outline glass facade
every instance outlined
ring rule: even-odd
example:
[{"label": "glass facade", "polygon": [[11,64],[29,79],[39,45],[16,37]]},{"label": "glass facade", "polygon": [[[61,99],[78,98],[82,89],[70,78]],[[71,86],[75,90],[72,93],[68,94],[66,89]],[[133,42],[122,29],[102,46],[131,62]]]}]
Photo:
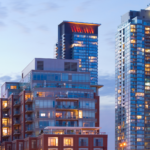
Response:
[{"label": "glass facade", "polygon": [[[25,121],[25,133],[25,137],[32,136],[38,136],[40,131],[44,129],[44,128],[48,126],[55,127],[53,126],[60,127],[95,127],[96,121],[95,114],[97,110],[95,108],[94,90],[90,86],[90,73],[76,72],[69,72],[65,71],[59,72],[32,70],[23,78],[22,78],[21,82],[15,83],[8,83],[6,82],[3,86],[3,91],[2,95],[7,91],[11,90],[14,96],[13,95],[14,100],[13,105],[14,108],[13,113],[15,128],[16,136],[19,131],[20,135],[13,138],[22,138],[22,132],[17,128],[21,125],[21,129],[23,129],[23,125],[22,122]],[[7,106],[10,100],[6,100],[2,102],[6,107],[8,114],[5,113],[5,119],[11,112],[11,108],[7,109]],[[25,114],[25,120],[24,120],[23,115],[23,111]],[[6,98],[11,97],[9,93],[8,97],[4,97]],[[25,100],[25,106],[22,104]],[[22,91],[26,93],[23,95]],[[6,130],[3,131],[6,132]]]},{"label": "glass facade", "polygon": [[79,65],[80,71],[85,72],[90,72],[91,74],[91,84],[96,85],[98,82],[97,75],[98,77],[98,40],[97,36],[84,34],[73,34],[72,40],[73,42],[71,46],[72,48],[72,59],[78,59],[79,61]]},{"label": "glass facade", "polygon": [[[116,105],[115,110],[115,131],[116,139],[115,137],[116,150],[120,150],[123,147],[125,150],[150,149],[150,139],[149,141],[150,135],[150,111],[149,107],[150,101],[150,59],[150,20],[145,22],[145,19],[140,19],[137,17],[140,13],[143,14],[142,10],[139,12],[134,12],[130,11],[129,15],[132,19],[124,23],[118,27],[118,31],[116,35],[116,48],[115,53],[116,59],[116,72],[115,70],[116,78],[115,92],[116,94],[115,101]],[[144,10],[148,13],[150,12],[149,10]]]},{"label": "glass facade", "polygon": [[81,72],[90,72],[90,77],[91,85],[97,85],[98,83],[98,26],[100,26],[100,24],[85,23],[73,22],[67,22],[63,21],[58,27],[58,42],[56,45],[56,58],[59,59],[72,59],[79,60],[79,68]]}]

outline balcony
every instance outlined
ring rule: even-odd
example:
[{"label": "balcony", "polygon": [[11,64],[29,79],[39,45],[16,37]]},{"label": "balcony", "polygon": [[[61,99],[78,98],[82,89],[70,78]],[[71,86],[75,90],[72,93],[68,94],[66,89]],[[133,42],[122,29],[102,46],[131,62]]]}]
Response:
[{"label": "balcony", "polygon": [[32,123],[33,121],[34,120],[30,117],[26,118],[26,121],[24,122],[28,123]]},{"label": "balcony", "polygon": [[28,134],[33,132],[33,128],[29,127],[30,128],[26,128],[25,132]]},{"label": "balcony", "polygon": [[69,105],[71,106],[60,105],[56,105],[56,109],[66,110],[71,109],[78,109],[80,107],[77,106],[73,106]]},{"label": "balcony", "polygon": [[18,130],[14,130],[14,134],[13,132],[14,136],[16,136],[20,135],[20,131]]},{"label": "balcony", "polygon": [[25,114],[26,112],[28,114],[33,112],[33,109],[32,108],[28,108],[25,110]]},{"label": "balcony", "polygon": [[30,99],[32,98],[28,98],[25,102],[25,104],[32,104],[33,100]]},{"label": "balcony", "polygon": [[56,116],[56,119],[59,120],[78,120],[78,116]]},{"label": "balcony", "polygon": [[6,107],[2,107],[3,112],[4,111],[8,111],[9,110],[9,106],[4,106]]},{"label": "balcony", "polygon": [[21,124],[20,121],[14,121],[14,125],[13,123],[14,126],[19,126]]},{"label": "balcony", "polygon": [[16,117],[20,116],[20,111],[14,111],[14,112],[13,116]]},{"label": "balcony", "polygon": [[11,135],[8,133],[6,133],[2,135],[3,138],[7,138]]},{"label": "balcony", "polygon": [[5,118],[9,118],[9,115],[7,114],[3,114],[2,117]]},{"label": "balcony", "polygon": [[56,101],[64,101],[64,100],[68,101],[72,100],[70,101],[78,101],[80,99],[75,97],[73,98],[74,97],[71,98],[66,95],[57,95],[56,97]]},{"label": "balcony", "polygon": [[79,142],[79,146],[88,146],[88,142],[84,141],[86,142],[82,141],[84,142]]},{"label": "balcony", "polygon": [[15,101],[13,106],[16,107],[20,107],[21,103],[20,101]]},{"label": "balcony", "polygon": [[8,124],[2,124],[2,127],[10,127],[10,124],[6,123]]}]

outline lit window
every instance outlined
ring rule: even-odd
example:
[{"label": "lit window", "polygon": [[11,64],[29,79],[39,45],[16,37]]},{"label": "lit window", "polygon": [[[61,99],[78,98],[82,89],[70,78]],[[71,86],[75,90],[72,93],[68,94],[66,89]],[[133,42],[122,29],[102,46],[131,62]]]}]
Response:
[{"label": "lit window", "polygon": [[41,117],[45,117],[47,115],[45,113],[41,113]]},{"label": "lit window", "polygon": [[83,118],[83,115],[82,110],[79,110],[79,118]]},{"label": "lit window", "polygon": [[17,89],[17,86],[10,86],[10,89]]},{"label": "lit window", "polygon": [[134,70],[129,70],[129,73],[136,73],[136,71]]},{"label": "lit window", "polygon": [[139,142],[143,140],[141,138],[137,138],[138,143]]},{"label": "lit window", "polygon": [[58,137],[48,137],[48,146],[58,146]]},{"label": "lit window", "polygon": [[144,96],[144,93],[136,93],[135,96]]},{"label": "lit window", "polygon": [[4,137],[6,135],[8,135],[8,129],[7,128],[3,128],[3,133]]},{"label": "lit window", "polygon": [[142,116],[141,115],[137,115],[137,119],[142,119]]},{"label": "lit window", "polygon": [[64,140],[64,146],[73,146],[73,138],[67,137],[65,137]]},{"label": "lit window", "polygon": [[103,138],[94,138],[94,146],[103,146]]}]

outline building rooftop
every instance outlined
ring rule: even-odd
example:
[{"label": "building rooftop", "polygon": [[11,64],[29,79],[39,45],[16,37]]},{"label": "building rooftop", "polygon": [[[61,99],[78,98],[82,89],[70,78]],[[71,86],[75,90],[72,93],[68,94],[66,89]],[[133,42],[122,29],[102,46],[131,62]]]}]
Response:
[{"label": "building rooftop", "polygon": [[68,23],[76,24],[85,25],[89,25],[100,26],[102,24],[94,23],[83,22],[71,21],[64,21],[61,23],[59,24]]}]

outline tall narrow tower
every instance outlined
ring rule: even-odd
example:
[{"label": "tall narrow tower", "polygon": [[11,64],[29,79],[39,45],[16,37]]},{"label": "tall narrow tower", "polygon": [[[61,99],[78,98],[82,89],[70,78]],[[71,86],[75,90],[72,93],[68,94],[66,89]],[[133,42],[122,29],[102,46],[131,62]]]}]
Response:
[{"label": "tall narrow tower", "polygon": [[115,115],[115,133],[116,139],[115,137],[116,150],[122,150],[120,149],[129,150],[150,149],[150,89],[150,10],[148,7],[147,9],[138,11],[130,11],[122,16],[121,24],[118,29],[116,36],[116,47],[115,51],[116,55],[116,72],[115,70],[116,78],[116,82],[115,93],[116,97],[115,100],[116,104]]},{"label": "tall narrow tower", "polygon": [[100,24],[87,23],[77,22],[63,21],[58,27],[58,42],[56,45],[56,58],[59,59],[78,59],[79,61],[79,65],[80,71],[85,72],[90,72],[91,74],[91,84],[93,85],[97,85],[98,83],[98,26],[100,26]]}]

